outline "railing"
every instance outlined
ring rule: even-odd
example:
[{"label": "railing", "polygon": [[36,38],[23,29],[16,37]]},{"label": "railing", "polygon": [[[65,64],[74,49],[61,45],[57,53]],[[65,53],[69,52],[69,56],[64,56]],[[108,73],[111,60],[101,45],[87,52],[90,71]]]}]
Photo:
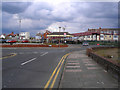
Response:
[{"label": "railing", "polygon": [[[98,48],[100,47],[96,47],[94,48],[88,48],[86,52],[86,54],[98,63],[103,66],[106,70],[106,71],[110,71],[113,75],[117,76],[117,78],[120,82],[120,64],[114,61],[103,57],[98,55],[94,52],[93,53],[93,49],[99,49],[103,47]],[[108,47],[104,47],[102,48],[106,48]],[[110,47],[108,48],[112,48],[114,47]]]}]

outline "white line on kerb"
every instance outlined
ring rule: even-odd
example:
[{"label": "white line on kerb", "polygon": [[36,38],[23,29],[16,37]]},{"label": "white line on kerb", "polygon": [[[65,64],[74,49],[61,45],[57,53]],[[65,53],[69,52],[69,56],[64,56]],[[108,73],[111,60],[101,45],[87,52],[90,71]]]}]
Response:
[{"label": "white line on kerb", "polygon": [[45,52],[45,53],[40,56],[43,56],[45,55],[49,52]]},{"label": "white line on kerb", "polygon": [[33,58],[33,59],[27,61],[21,64],[22,65],[26,64],[36,59],[37,58]]}]

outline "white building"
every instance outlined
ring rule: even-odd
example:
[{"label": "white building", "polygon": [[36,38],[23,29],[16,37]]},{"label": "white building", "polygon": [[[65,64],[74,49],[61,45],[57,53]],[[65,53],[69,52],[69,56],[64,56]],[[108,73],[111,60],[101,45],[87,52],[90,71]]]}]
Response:
[{"label": "white building", "polygon": [[28,32],[22,32],[19,34],[19,38],[22,39],[30,39],[30,33]]},{"label": "white building", "polygon": [[79,37],[78,40],[82,41],[86,40],[85,41],[87,40],[88,41],[118,41],[119,36],[119,32],[118,32],[120,29],[118,28],[100,28],[98,29],[88,29],[88,31],[80,33],[78,33],[72,34],[76,37],[80,36]]},{"label": "white building", "polygon": [[5,39],[6,36],[3,34],[1,34],[0,37],[1,39]]}]

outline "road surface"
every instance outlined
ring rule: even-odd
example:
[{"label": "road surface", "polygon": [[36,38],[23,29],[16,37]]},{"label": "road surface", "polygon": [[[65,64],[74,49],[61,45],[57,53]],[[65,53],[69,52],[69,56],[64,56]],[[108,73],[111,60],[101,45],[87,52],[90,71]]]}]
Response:
[{"label": "road surface", "polygon": [[3,74],[2,81],[2,87],[5,88],[50,88],[50,87],[54,88],[58,88],[59,87],[61,75],[62,73],[65,60],[67,60],[64,58],[68,56],[66,55],[71,52],[76,51],[86,50],[87,47],[85,45],[84,47],[79,45],[70,45],[70,47],[64,48],[52,48],[48,47],[44,48],[3,48],[2,51],[2,76]]}]

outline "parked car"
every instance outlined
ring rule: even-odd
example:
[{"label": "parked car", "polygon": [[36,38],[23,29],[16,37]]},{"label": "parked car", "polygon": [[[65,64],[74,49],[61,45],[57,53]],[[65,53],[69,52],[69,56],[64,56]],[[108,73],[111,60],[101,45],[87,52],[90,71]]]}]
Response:
[{"label": "parked car", "polygon": [[0,43],[6,43],[6,39],[0,39]]},{"label": "parked car", "polygon": [[89,43],[87,42],[83,42],[82,45],[85,46],[89,46]]},{"label": "parked car", "polygon": [[28,40],[22,40],[22,43],[28,43],[30,41]]},{"label": "parked car", "polygon": [[11,39],[10,39],[5,42],[9,43],[16,43],[18,41]]}]

